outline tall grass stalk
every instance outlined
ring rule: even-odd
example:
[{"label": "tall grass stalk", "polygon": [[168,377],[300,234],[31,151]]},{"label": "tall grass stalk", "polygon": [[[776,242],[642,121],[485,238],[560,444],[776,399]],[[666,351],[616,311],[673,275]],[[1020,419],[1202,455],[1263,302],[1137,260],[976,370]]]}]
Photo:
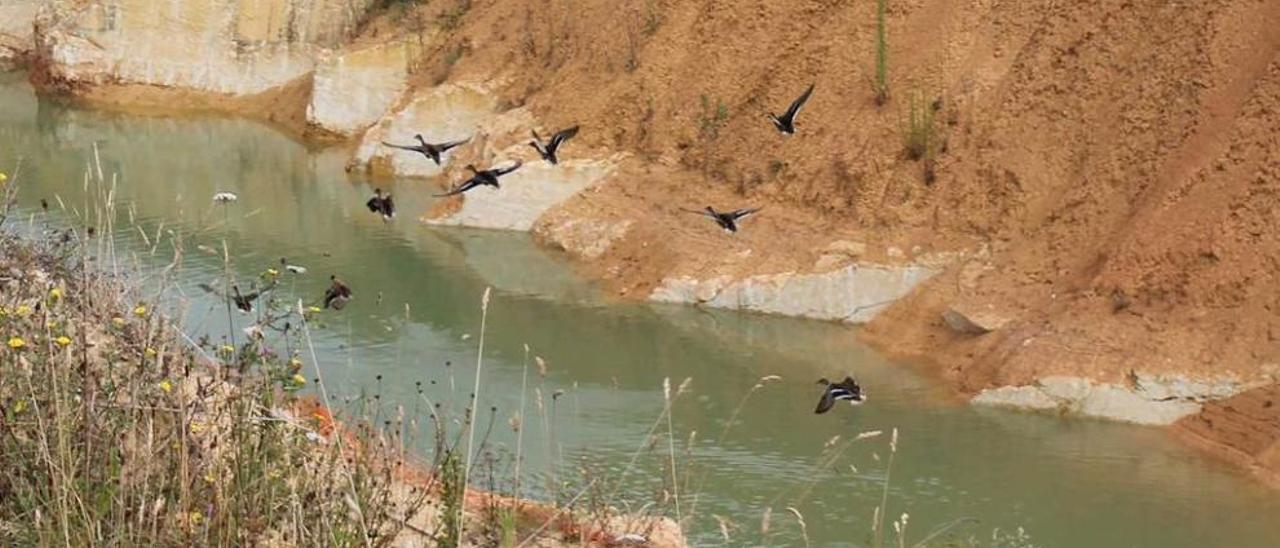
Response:
[{"label": "tall grass stalk", "polygon": [[[671,475],[674,503],[678,524],[683,521],[681,513],[680,504],[679,481],[678,483],[675,454],[673,421],[671,409],[673,401],[671,395],[669,378],[664,379],[664,397],[666,409],[665,412],[667,418],[669,450],[669,463]],[[684,383],[680,388],[683,389]]]},{"label": "tall grass stalk", "polygon": [[523,439],[525,427],[525,416],[527,393],[527,387],[530,349],[527,342],[524,346],[524,355],[522,369],[522,379],[520,395],[520,403],[516,421],[516,453],[514,465],[514,494],[517,500],[521,499],[522,491],[522,479]]},{"label": "tall grass stalk", "polygon": [[937,145],[934,107],[927,100],[923,92],[917,89],[912,91],[908,104],[908,115],[904,122],[903,135],[903,144],[905,152],[910,159],[930,161],[936,153]]},{"label": "tall grass stalk", "polygon": [[873,83],[873,88],[876,105],[883,106],[889,99],[888,69],[887,64],[888,53],[887,40],[886,7],[887,0],[877,0],[876,9],[875,79]]},{"label": "tall grass stalk", "polygon": [[458,530],[457,538],[461,541],[464,537],[464,530],[465,526],[462,513],[465,502],[472,461],[477,405],[481,387],[481,379],[486,328],[487,324],[487,312],[490,301],[491,288],[486,287],[482,299],[481,313],[482,311],[474,384],[472,393],[468,423],[468,439],[462,475],[461,490],[463,504],[459,505],[457,526]]},{"label": "tall grass stalk", "polygon": [[[760,378],[745,394],[731,413],[715,442],[715,446],[722,446],[730,431],[736,422],[742,411],[755,393],[765,387],[767,383],[781,380],[781,376],[773,375],[767,375]],[[691,519],[695,518],[703,487],[709,473],[705,469],[700,476],[696,487],[692,492],[692,500],[688,514]]]},{"label": "tall grass stalk", "polygon": [[[315,371],[317,388],[321,395],[324,406],[328,409],[334,409],[327,389],[311,335],[302,300],[300,298],[296,303],[296,309],[303,327],[302,334],[308,350],[312,365]],[[352,509],[359,519],[364,545],[370,546],[370,538],[364,511],[359,502],[355,480],[350,469],[342,465],[341,470],[351,491],[351,503]],[[345,451],[343,436],[339,433],[333,436],[339,456]]]},{"label": "tall grass stalk", "polygon": [[898,435],[898,431],[895,427],[892,431],[890,441],[890,452],[887,460],[883,485],[881,501],[875,512],[875,517],[873,525],[875,546],[879,548],[883,546],[883,525],[885,516],[887,513],[887,502],[891,481],[891,475],[897,447]]}]

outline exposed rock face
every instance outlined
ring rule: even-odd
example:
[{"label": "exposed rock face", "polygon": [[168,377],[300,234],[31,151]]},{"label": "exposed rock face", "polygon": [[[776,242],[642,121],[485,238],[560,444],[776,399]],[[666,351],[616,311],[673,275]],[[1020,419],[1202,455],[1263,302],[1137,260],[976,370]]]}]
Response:
[{"label": "exposed rock face", "polygon": [[949,308],[941,314],[943,320],[951,329],[964,334],[979,335],[998,330],[1006,325],[1009,321],[1007,317],[1002,315],[989,305],[985,307],[968,307],[957,305]]},{"label": "exposed rock face", "polygon": [[296,79],[312,71],[315,48],[336,46],[349,35],[372,0],[264,0],[253,2],[234,0],[183,1],[177,0],[119,0],[111,1],[51,0],[41,11],[35,24],[40,73],[37,78],[48,86],[71,89],[76,87],[109,84],[142,84],[238,95],[257,94]]},{"label": "exposed rock face", "polygon": [[[418,92],[403,108],[388,114],[365,134],[354,159],[354,166],[374,174],[424,178],[439,175],[443,169],[420,154],[386,147],[381,143],[413,144],[415,135],[420,134],[429,142],[434,143],[472,138],[483,124],[494,116],[496,101],[483,86],[476,84],[447,84]],[[447,165],[451,152],[442,159],[442,164]]]},{"label": "exposed rock face", "polygon": [[704,304],[709,306],[853,323],[862,323],[870,320],[881,310],[910,291],[915,285],[936,274],[936,270],[916,265],[900,266],[858,265],[824,273],[804,274],[782,274],[754,276],[739,280],[731,280],[724,276],[701,281],[690,277],[668,278],[651,295],[652,300],[663,302]]},{"label": "exposed rock face", "polygon": [[631,220],[609,221],[594,219],[578,219],[574,218],[558,223],[542,223],[535,225],[534,231],[541,239],[575,256],[585,259],[598,259],[616,242],[624,237],[635,223]]},{"label": "exposed rock face", "polygon": [[548,210],[609,176],[614,171],[614,164],[607,160],[574,160],[554,166],[541,161],[527,162],[517,171],[501,178],[502,188],[480,187],[452,200],[462,200],[461,207],[435,218],[426,218],[427,223],[433,224],[524,231],[531,230],[535,222]]},{"label": "exposed rock face", "polygon": [[307,123],[311,126],[339,136],[352,136],[379,122],[406,90],[410,65],[415,54],[413,41],[402,40],[350,50],[320,52],[316,63],[311,100],[307,109]]},{"label": "exposed rock face", "polygon": [[1201,402],[1230,396],[1257,386],[1256,382],[1252,383],[1224,381],[1204,382],[1179,377],[1135,375],[1132,388],[1109,383],[1096,383],[1084,378],[1061,376],[1046,377],[1031,385],[1002,387],[984,390],[971,400],[975,404],[1047,411],[1150,425],[1167,425],[1201,411]]},{"label": "exposed rock face", "polygon": [[40,3],[36,0],[12,0],[0,3],[0,69],[12,68],[23,61],[31,52],[34,46],[33,23]]}]

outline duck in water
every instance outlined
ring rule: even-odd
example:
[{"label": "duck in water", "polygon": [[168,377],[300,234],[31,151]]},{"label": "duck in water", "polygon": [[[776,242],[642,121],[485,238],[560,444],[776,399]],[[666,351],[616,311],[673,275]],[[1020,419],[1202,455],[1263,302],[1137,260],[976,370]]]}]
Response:
[{"label": "duck in water", "polygon": [[543,144],[535,129],[532,133],[534,140],[529,143],[540,155],[545,160],[555,166],[558,162],[557,151],[563,143],[577,134],[579,130],[579,126],[575,126],[556,132],[547,143]]},{"label": "duck in water", "polygon": [[393,220],[395,213],[395,208],[393,199],[390,193],[384,194],[380,188],[376,188],[375,193],[365,204],[371,212],[380,213],[385,221]]},{"label": "duck in water", "polygon": [[298,265],[290,264],[285,257],[281,257],[280,261],[280,265],[287,271],[293,274],[299,275],[307,273],[307,268],[303,266]]},{"label": "duck in water", "polygon": [[702,210],[684,210],[689,212],[702,215],[712,219],[723,229],[727,232],[735,234],[738,230],[737,222],[757,212],[762,208],[746,208],[723,212],[717,211],[712,206],[708,206]]},{"label": "duck in water", "polygon": [[330,275],[331,284],[324,294],[323,304],[325,309],[342,310],[353,295],[349,287],[339,280],[335,276]]},{"label": "duck in water", "polygon": [[812,83],[803,94],[795,100],[783,114],[777,114],[769,113],[768,115],[777,129],[785,135],[794,135],[796,131],[795,121],[799,112],[811,96],[814,90],[814,86]]},{"label": "duck in water", "polygon": [[441,156],[447,151],[468,142],[470,138],[466,139],[435,144],[426,142],[421,134],[416,134],[414,138],[418,141],[418,145],[399,145],[390,143],[383,141],[382,144],[389,147],[418,153],[422,154],[434,162],[437,166],[441,165]]},{"label": "duck in water", "polygon": [[823,377],[817,383],[826,386],[815,410],[815,414],[823,414],[830,410],[838,400],[849,401],[851,405],[858,405],[866,401],[860,386],[852,377],[847,376],[844,380],[838,383],[832,383]]},{"label": "duck in water", "polygon": [[494,168],[486,170],[477,170],[472,164],[465,167],[473,173],[472,177],[454,189],[446,193],[434,195],[437,197],[445,197],[464,193],[480,186],[491,186],[495,188],[500,188],[499,177],[506,175],[515,171],[521,167],[522,163],[519,159],[514,164],[508,167],[502,168]]}]

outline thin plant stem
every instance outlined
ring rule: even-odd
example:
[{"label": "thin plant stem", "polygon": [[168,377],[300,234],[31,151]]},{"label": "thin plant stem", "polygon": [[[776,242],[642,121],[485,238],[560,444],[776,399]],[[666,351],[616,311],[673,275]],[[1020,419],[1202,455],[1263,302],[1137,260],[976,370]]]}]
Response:
[{"label": "thin plant stem", "polygon": [[487,287],[482,297],[481,324],[479,336],[475,379],[471,399],[471,411],[468,415],[468,440],[461,486],[463,503],[459,505],[457,525],[458,529],[457,539],[461,542],[465,528],[463,515],[468,487],[469,474],[471,468],[474,439],[476,403],[480,394],[485,334],[487,323],[487,312],[490,300],[491,288]]}]

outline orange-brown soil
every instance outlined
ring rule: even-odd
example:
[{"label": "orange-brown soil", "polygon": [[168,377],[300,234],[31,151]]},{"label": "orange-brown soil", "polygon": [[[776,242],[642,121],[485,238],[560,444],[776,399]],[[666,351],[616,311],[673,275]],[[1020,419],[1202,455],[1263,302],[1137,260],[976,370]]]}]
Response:
[{"label": "orange-brown soil", "polygon": [[[878,108],[871,92],[875,19],[873,2],[732,0],[566,1],[473,3],[433,56],[448,78],[503,82],[503,104],[528,106],[549,128],[581,123],[584,129],[575,144],[631,151],[654,169],[623,170],[620,182],[576,199],[561,213],[634,219],[639,227],[594,266],[620,290],[642,292],[664,273],[705,270],[699,265],[744,264],[733,258],[750,249],[755,269],[782,270],[805,264],[832,234],[847,231],[852,239],[931,249],[987,242],[991,258],[955,265],[869,324],[865,337],[888,352],[935,362],[965,392],[1062,373],[1118,382],[1131,371],[1204,377],[1263,378],[1280,360],[1280,38],[1280,4],[1243,0],[1179,3],[1115,0],[1088,3],[891,1],[888,24],[891,100]],[[922,164],[903,155],[902,124],[914,96],[924,105],[939,100],[938,131],[943,144],[932,185],[923,182]],[[730,240],[677,207],[764,205],[769,209],[741,237]],[[989,306],[1009,320],[1003,329],[978,337],[954,335],[938,318],[947,306]],[[798,136],[782,139],[763,115],[780,110],[811,81],[818,89],[800,117]],[[721,103],[727,115],[715,138],[707,128]]]},{"label": "orange-brown soil", "polygon": [[1176,425],[1178,433],[1184,438],[1252,471],[1259,477],[1273,486],[1280,487],[1280,386],[1274,385],[1249,391],[1223,401],[1207,404],[1201,413],[1183,419]]}]

